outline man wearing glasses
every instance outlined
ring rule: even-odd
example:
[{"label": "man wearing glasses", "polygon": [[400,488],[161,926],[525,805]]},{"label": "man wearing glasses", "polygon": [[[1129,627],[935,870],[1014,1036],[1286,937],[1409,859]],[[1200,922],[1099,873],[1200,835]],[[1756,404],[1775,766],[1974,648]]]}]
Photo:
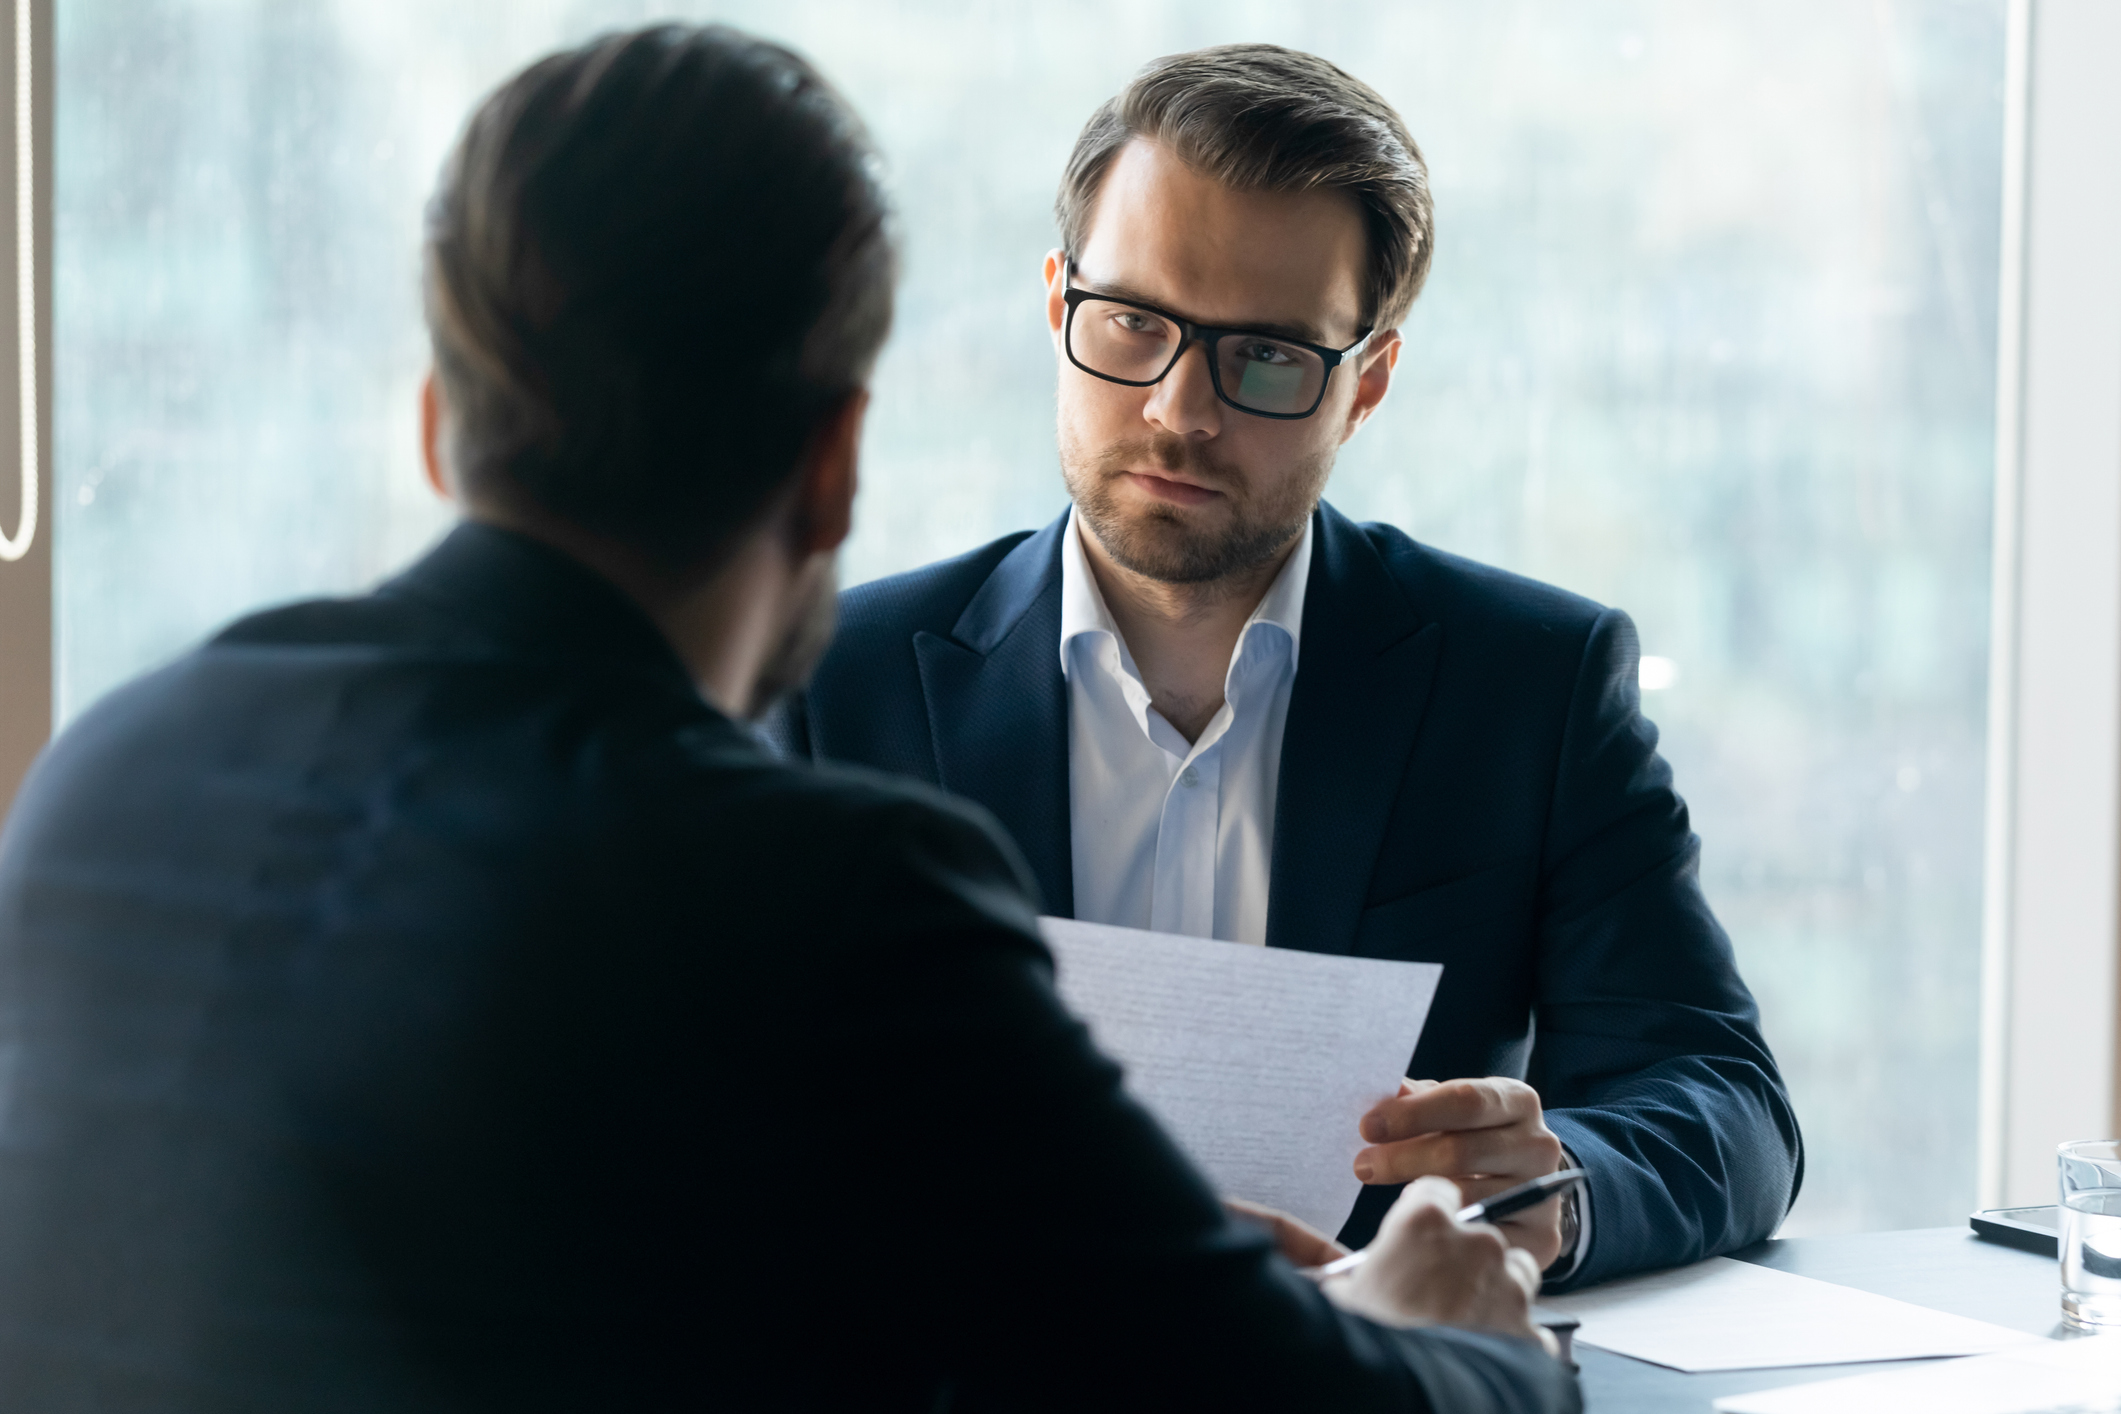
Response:
[{"label": "man wearing glasses", "polygon": [[1476,1198],[1575,1161],[1591,1171],[1587,1198],[1531,1210],[1507,1229],[1561,1287],[1728,1251],[1770,1234],[1793,1199],[1802,1169],[1799,1131],[1746,987],[1695,877],[1698,843],[1638,704],[1635,631],[1626,616],[1545,586],[1427,549],[1389,526],[1353,524],[1320,500],[1337,452],[1384,399],[1433,244],[1426,168],[1398,116],[1375,92],[1321,59],[1245,44],[1157,60],[1091,118],[1072,153],[1056,205],[1064,244],[1045,259],[1046,311],[1059,362],[1058,444],[1072,510],[1053,525],[842,595],[843,632],[812,685],[776,725],[791,751],[913,774],[988,806],[1021,845],[1055,914],[1243,943],[1444,963],[1442,984],[1400,1094],[1365,1117],[1356,1173],[1367,1185],[1341,1236],[1367,1242],[1401,1183],[1442,1174]]}]

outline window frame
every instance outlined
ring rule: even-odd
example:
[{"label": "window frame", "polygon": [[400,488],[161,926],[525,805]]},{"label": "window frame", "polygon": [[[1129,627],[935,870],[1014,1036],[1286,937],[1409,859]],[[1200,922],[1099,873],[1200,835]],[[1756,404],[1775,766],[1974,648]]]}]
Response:
[{"label": "window frame", "polygon": [[2055,1202],[2055,1144],[2121,1133],[2121,1074],[2117,1074],[2117,942],[2121,942],[2121,255],[2110,235],[2121,223],[2121,169],[2111,162],[2111,141],[2121,130],[2121,9],[2095,0],[2011,0],[2008,42],[1988,748],[1988,785],[1977,1194],[1983,1208]]},{"label": "window frame", "polygon": [[[13,276],[0,293],[11,338],[0,339],[0,523],[0,685],[0,811],[9,807],[26,772],[51,734],[54,710],[51,481],[50,468],[52,309],[54,0],[13,0],[1,13],[0,111],[7,117],[12,140],[0,143],[0,167],[13,219],[0,223],[0,264]],[[21,62],[23,38],[27,37],[27,64]]]}]

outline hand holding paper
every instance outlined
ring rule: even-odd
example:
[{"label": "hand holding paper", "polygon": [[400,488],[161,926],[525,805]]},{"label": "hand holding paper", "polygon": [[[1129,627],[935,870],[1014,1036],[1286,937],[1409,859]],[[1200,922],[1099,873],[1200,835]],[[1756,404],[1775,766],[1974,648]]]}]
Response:
[{"label": "hand holding paper", "polygon": [[[1359,1189],[1353,1171],[1362,1117],[1389,1093],[1415,1047],[1442,972],[1441,966],[1299,953],[1045,918],[1041,930],[1056,956],[1058,988],[1106,1051],[1125,1065],[1127,1089],[1157,1115],[1224,1191],[1252,1201],[1224,1201],[1270,1229],[1284,1255],[1301,1266],[1319,1266],[1342,1251],[1324,1235],[1340,1228]],[[1556,1346],[1529,1321],[1530,1297],[1539,1285],[1539,1269],[1528,1253],[1508,1247],[1497,1228],[1458,1222],[1461,1191],[1443,1178],[1428,1178],[1408,1188],[1387,1216],[1361,1267],[1326,1280],[1322,1289],[1337,1303],[1392,1324],[1444,1323],[1482,1327]]]}]

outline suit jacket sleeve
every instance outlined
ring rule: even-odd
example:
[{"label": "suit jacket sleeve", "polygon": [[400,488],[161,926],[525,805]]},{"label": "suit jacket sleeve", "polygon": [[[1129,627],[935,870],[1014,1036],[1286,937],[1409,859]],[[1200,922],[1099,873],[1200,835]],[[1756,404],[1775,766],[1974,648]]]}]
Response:
[{"label": "suit jacket sleeve", "polygon": [[1656,747],[1657,731],[1639,712],[1638,641],[1626,615],[1606,610],[1590,628],[1569,712],[1547,834],[1541,885],[1536,1033],[1530,1078],[1542,1093],[1551,1127],[1590,1172],[1591,1243],[1561,1287],[1580,1286],[1631,1270],[1690,1262],[1770,1236],[1796,1195],[1803,1160],[1797,1123],[1727,937],[1711,912],[1698,881],[1699,842]]},{"label": "suit jacket sleeve", "polygon": [[1006,842],[969,807],[897,806],[861,831],[877,844],[845,902],[844,923],[862,939],[836,987],[853,1022],[844,1032],[846,1073],[863,1077],[852,1098],[834,1100],[836,1142],[872,1156],[890,1247],[876,1256],[902,1277],[906,1305],[938,1313],[912,1333],[957,1380],[955,1407],[1452,1410],[1452,1414],[1577,1409],[1574,1381],[1532,1344],[1456,1330],[1394,1330],[1342,1313],[1273,1253],[1264,1235],[1227,1217],[1211,1190],[1156,1124],[1120,1090],[1120,1069],[1098,1051],[1052,990],[1052,960],[1037,936],[1025,869]]}]

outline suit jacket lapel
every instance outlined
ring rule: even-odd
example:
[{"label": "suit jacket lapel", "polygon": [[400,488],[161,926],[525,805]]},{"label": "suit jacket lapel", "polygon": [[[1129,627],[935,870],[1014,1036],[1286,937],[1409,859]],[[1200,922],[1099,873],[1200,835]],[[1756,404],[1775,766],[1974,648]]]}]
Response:
[{"label": "suit jacket lapel", "polygon": [[1323,503],[1317,513],[1314,558],[1307,590],[1297,673],[1286,722],[1277,792],[1267,937],[1269,945],[1331,954],[1350,952],[1388,818],[1401,788],[1407,761],[1431,689],[1442,643],[1441,624],[1425,625],[1360,528]]},{"label": "suit jacket lapel", "polygon": [[1066,690],[1059,663],[1061,538],[1068,520],[1065,515],[1006,555],[963,612],[948,637],[922,631],[913,637],[940,783],[948,791],[978,802],[999,818],[1029,862],[1049,913],[1070,917],[1073,911],[1067,742],[1068,724]]}]

